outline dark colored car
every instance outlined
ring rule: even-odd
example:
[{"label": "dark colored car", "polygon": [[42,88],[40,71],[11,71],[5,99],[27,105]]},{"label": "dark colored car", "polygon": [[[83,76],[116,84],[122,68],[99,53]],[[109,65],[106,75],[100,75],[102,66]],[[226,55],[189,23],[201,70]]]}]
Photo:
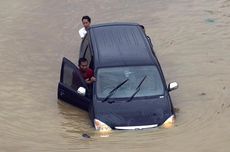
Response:
[{"label": "dark colored car", "polygon": [[141,26],[141,25],[133,23],[113,23],[109,24],[101,24],[92,26],[88,31],[81,44],[79,57],[83,57],[87,59],[90,67],[94,72],[96,78],[96,82],[92,86],[88,86],[85,82],[76,66],[66,58],[63,58],[60,80],[58,87],[58,98],[88,111],[93,124],[96,130],[105,131],[113,129],[138,129],[151,128],[159,126],[170,127],[173,125],[175,116],[174,111],[169,92],[177,88],[178,84],[175,82],[170,83],[167,85],[157,58],[154,52],[150,38],[145,33]]}]

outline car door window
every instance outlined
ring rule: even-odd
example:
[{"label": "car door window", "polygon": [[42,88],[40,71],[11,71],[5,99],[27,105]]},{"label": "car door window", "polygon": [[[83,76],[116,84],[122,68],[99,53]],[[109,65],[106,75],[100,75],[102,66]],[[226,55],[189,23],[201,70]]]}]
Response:
[{"label": "car door window", "polygon": [[64,85],[73,89],[76,90],[80,87],[84,87],[87,88],[87,86],[85,82],[80,73],[80,72],[76,66],[67,59],[65,57],[63,60],[62,70],[61,81]]}]

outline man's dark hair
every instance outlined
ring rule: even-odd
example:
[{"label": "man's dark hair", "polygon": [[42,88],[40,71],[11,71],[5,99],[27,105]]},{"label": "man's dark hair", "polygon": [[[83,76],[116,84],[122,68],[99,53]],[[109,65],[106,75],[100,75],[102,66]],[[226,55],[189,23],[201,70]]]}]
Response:
[{"label": "man's dark hair", "polygon": [[90,24],[91,22],[91,18],[88,16],[83,16],[82,19],[82,21],[85,19],[89,21]]},{"label": "man's dark hair", "polygon": [[82,62],[88,62],[86,58],[80,58],[78,61],[78,65],[81,65]]}]

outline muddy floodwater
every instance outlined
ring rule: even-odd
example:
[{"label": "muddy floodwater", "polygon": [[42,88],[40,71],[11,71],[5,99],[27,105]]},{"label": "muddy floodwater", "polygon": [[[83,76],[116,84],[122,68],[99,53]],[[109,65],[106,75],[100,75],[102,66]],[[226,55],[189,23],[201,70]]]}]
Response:
[{"label": "muddy floodwater", "polygon": [[[164,152],[230,152],[230,42],[230,0],[95,0],[90,1],[80,0],[0,0],[0,124],[0,152],[7,152],[62,152],[91,151],[106,152],[110,151],[141,152],[147,151]],[[78,31],[81,27],[81,18],[84,14],[92,17],[92,24],[111,22],[135,22],[145,25],[146,33],[151,37],[156,54],[161,64],[167,83],[174,81],[179,82],[179,89],[171,92],[172,101],[176,110],[177,117],[175,127],[171,129],[160,128],[135,131],[113,131],[109,137],[101,137],[94,129],[86,112],[61,101],[57,100],[57,85],[59,81],[62,57],[66,57],[76,64],[81,41]]]}]

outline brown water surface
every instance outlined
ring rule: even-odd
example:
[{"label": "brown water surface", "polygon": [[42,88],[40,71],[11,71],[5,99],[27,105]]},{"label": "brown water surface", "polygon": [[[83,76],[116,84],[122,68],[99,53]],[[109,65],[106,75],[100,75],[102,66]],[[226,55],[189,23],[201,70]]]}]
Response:
[{"label": "brown water surface", "polygon": [[[57,152],[78,151],[131,151],[142,151],[209,152],[229,152],[230,138],[230,57],[230,0],[176,0],[172,1],[168,0],[97,0],[93,1],[73,0],[0,0],[0,7],[0,126],[0,152],[7,152],[18,151],[22,152],[41,151]],[[103,138],[94,131],[86,112],[65,103],[58,101],[56,95],[57,86],[59,79],[61,61],[64,56],[76,63],[81,40],[78,34],[78,30],[81,26],[81,17],[86,14],[91,15],[93,24],[118,21],[137,22],[145,25],[147,34],[151,37],[154,44],[154,48],[162,66],[167,82],[176,81],[180,84],[180,88],[171,93],[173,102],[177,112],[176,126],[171,129],[154,129],[139,131],[114,131],[108,138]],[[91,139],[86,139],[81,136],[85,133],[90,134]]]}]

